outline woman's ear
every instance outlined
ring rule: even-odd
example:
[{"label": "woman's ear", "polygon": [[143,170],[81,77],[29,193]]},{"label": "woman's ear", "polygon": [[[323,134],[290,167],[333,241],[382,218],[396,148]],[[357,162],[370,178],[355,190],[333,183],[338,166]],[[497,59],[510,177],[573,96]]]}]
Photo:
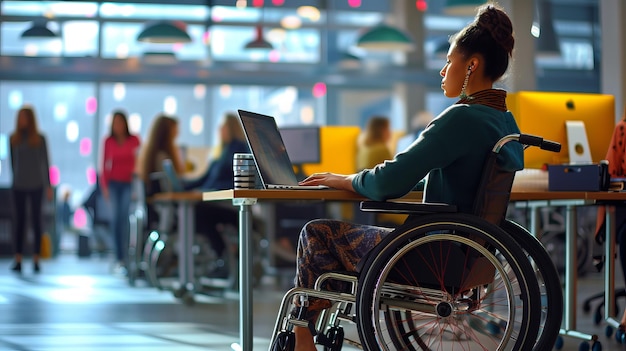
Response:
[{"label": "woman's ear", "polygon": [[477,59],[479,58],[473,57],[468,61],[468,69],[474,72],[478,69],[480,64],[480,60]]}]

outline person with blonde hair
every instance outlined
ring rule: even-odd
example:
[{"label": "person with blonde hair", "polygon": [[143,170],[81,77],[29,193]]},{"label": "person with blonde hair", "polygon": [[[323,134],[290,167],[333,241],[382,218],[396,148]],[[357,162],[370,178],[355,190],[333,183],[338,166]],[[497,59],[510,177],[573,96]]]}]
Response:
[{"label": "person with blonde hair", "polygon": [[48,200],[52,200],[53,194],[50,181],[49,168],[49,158],[47,145],[45,137],[39,132],[34,109],[29,106],[24,106],[17,112],[16,127],[14,132],[10,137],[10,150],[11,164],[13,176],[12,189],[16,218],[14,235],[15,249],[14,263],[11,269],[21,274],[24,240],[27,234],[26,223],[27,203],[30,203],[30,212],[34,235],[33,246],[33,269],[35,273],[40,273],[40,255],[42,235],[43,234],[41,213],[42,209],[42,199],[45,191]]},{"label": "person with blonde hair", "polygon": [[243,129],[237,115],[229,112],[225,114],[219,130],[220,134],[220,151],[217,157],[213,160],[205,173],[197,179],[192,182],[187,183],[186,188],[199,188],[203,190],[221,190],[233,188],[233,182],[234,178],[233,169],[233,156],[237,153],[249,153],[249,149],[247,145]]},{"label": "person with blonde hair", "polygon": [[392,135],[391,134],[390,122],[387,117],[375,116],[368,120],[364,133],[360,136],[357,151],[357,170],[370,169],[383,162],[392,159],[393,155],[389,147],[389,143]]}]

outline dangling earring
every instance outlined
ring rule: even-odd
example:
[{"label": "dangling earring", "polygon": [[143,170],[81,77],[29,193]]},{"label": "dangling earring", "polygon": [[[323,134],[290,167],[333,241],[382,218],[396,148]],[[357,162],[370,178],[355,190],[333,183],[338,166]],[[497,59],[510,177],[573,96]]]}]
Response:
[{"label": "dangling earring", "polygon": [[461,91],[459,98],[462,100],[470,100],[474,98],[472,97],[467,95],[466,90],[468,84],[469,78],[472,72],[471,68],[473,67],[469,66],[465,77]]}]

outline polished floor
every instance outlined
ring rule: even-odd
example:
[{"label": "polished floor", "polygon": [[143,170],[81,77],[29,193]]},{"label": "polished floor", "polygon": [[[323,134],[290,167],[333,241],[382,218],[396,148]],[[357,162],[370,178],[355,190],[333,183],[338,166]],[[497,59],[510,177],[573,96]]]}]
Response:
[{"label": "polished floor", "polygon": [[[67,253],[56,258],[44,261],[41,274],[32,274],[32,265],[27,259],[24,263],[24,270],[20,276],[10,272],[11,259],[0,259],[0,350],[33,351],[102,351],[106,350],[151,351],[165,350],[186,351],[197,350],[238,351],[238,304],[237,295],[233,293],[215,297],[199,296],[195,304],[189,307],[173,297],[172,292],[159,290],[140,284],[132,288],[122,276],[113,273],[109,259],[100,257],[78,258],[75,254]],[[277,286],[275,279],[267,277],[254,293],[254,350],[267,350],[278,305],[284,289]],[[605,323],[595,327],[590,316],[578,309],[577,329],[581,332],[598,334],[603,350],[626,350],[626,346],[619,345],[614,339],[605,337]],[[579,281],[579,300],[602,288],[602,277],[597,274],[588,274]],[[579,350],[580,340],[566,336],[563,350]]]}]

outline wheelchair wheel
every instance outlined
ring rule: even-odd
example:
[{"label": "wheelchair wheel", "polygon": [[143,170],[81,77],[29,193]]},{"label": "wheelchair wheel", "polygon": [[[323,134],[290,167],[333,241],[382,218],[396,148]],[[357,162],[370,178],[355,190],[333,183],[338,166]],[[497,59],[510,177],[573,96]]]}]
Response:
[{"label": "wheelchair wheel", "polygon": [[540,315],[538,286],[530,263],[515,240],[501,229],[477,217],[462,214],[424,215],[388,235],[367,260],[363,269],[357,293],[357,324],[360,337],[366,350],[435,350],[452,349],[475,350],[528,350],[534,345],[538,331]]},{"label": "wheelchair wheel", "polygon": [[507,220],[502,224],[501,228],[512,236],[520,245],[527,255],[530,260],[539,284],[541,299],[541,320],[539,336],[533,350],[539,351],[552,349],[559,335],[563,312],[563,302],[562,289],[559,274],[550,256],[539,240],[518,224]]}]

